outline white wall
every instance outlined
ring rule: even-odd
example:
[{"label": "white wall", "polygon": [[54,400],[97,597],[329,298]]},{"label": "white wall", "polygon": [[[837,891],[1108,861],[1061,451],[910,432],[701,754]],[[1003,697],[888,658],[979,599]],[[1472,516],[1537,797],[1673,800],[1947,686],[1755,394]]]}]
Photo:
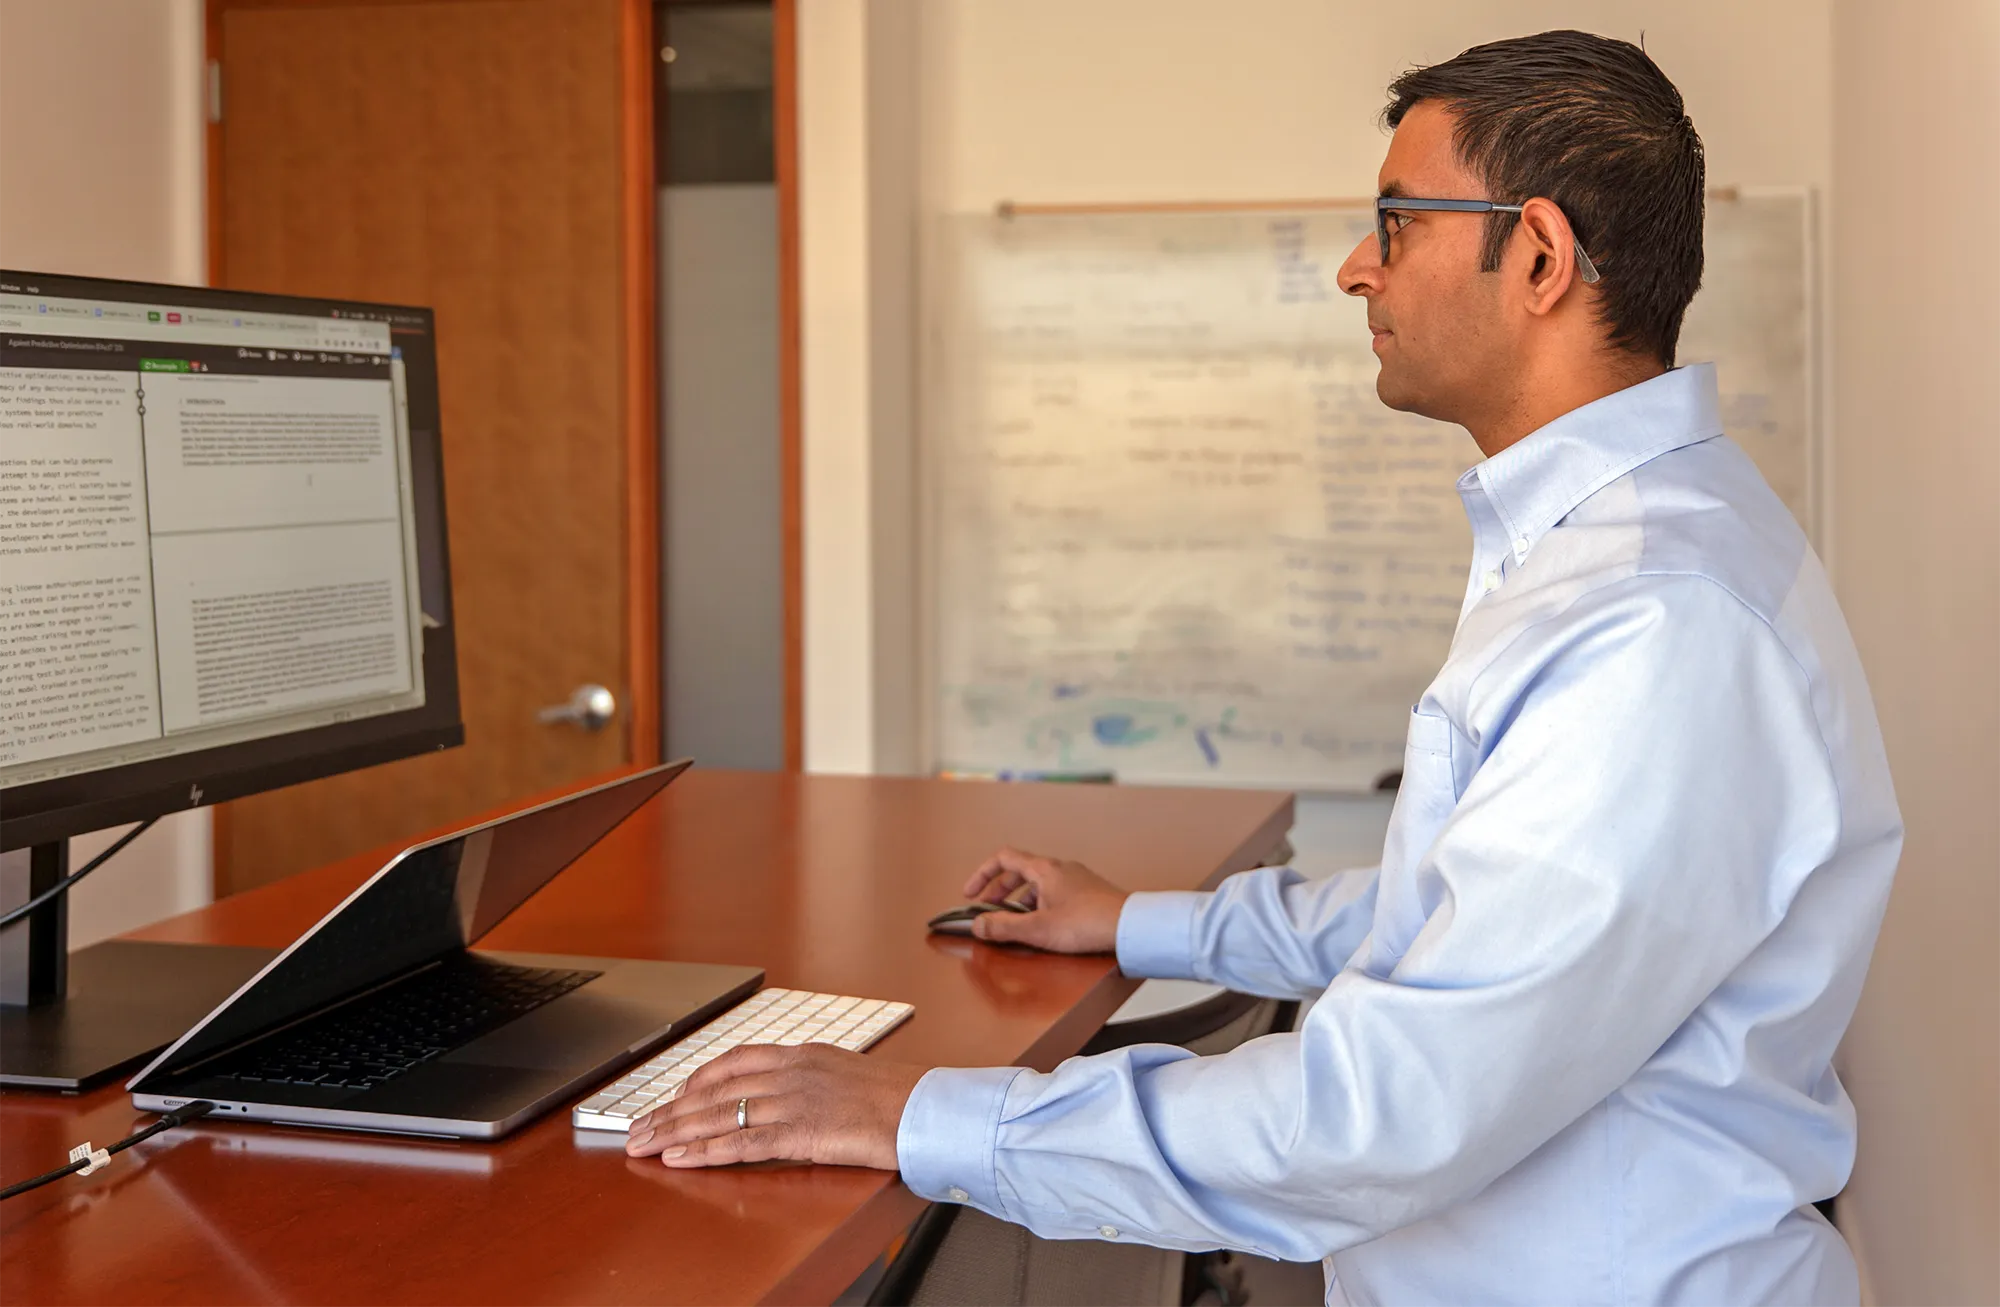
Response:
[{"label": "white wall", "polygon": [[[204,280],[202,26],[201,0],[0,0],[0,262],[0,267],[197,284]],[[71,943],[78,946],[204,903],[211,893],[211,814],[201,811],[169,817],[80,885],[71,900]],[[116,836],[110,832],[73,841],[73,866],[95,853]]]},{"label": "white wall", "polygon": [[0,198],[0,256],[12,267],[193,284],[204,281],[202,134],[202,8],[200,0],[0,0]]},{"label": "white wall", "polygon": [[[1843,1049],[1840,1068],[1861,1113],[1860,1153],[1842,1221],[1866,1265],[1879,1303],[2000,1303],[2000,725],[2000,424],[1994,368],[2000,357],[2000,264],[1990,254],[2000,201],[2000,5],[1991,0],[1839,0],[1834,9],[1835,145],[1834,237],[1837,587],[1869,674],[1909,835],[1861,1007]],[[1894,196],[1922,195],[1921,212],[1902,211]]]},{"label": "white wall", "polygon": [[923,9],[924,200],[931,211],[989,208],[994,202],[1165,200],[1372,195],[1387,137],[1375,126],[1389,80],[1413,64],[1438,62],[1484,40],[1573,25],[1644,43],[1684,93],[1709,149],[1710,177],[1720,182],[1825,184],[1831,172],[1828,0],[1445,0],[1425,5],[1365,5],[1332,0],[928,0]]},{"label": "white wall", "polygon": [[903,772],[915,769],[915,630],[914,509],[916,90],[917,0],[807,0],[798,14],[800,159],[802,367],[805,759],[810,771]]}]

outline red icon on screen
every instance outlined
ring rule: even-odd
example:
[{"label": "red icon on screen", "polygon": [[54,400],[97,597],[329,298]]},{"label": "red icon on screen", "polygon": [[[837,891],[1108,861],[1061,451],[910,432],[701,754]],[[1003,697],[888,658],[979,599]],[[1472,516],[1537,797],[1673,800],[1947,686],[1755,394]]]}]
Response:
[{"label": "red icon on screen", "polygon": [[166,316],[169,323],[177,323],[181,322],[181,314],[177,312],[168,312]]}]

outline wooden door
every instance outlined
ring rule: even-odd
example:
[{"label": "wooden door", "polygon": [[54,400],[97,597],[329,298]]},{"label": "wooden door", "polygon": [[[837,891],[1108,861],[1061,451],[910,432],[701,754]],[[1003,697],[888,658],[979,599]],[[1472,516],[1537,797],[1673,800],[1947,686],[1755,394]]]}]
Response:
[{"label": "wooden door", "polygon": [[[220,120],[210,132],[211,281],[226,287],[434,306],[448,520],[466,746],[233,802],[217,818],[217,892],[234,892],[624,764],[658,759],[657,460],[654,389],[650,5],[630,0],[209,0],[209,53],[219,76]],[[599,733],[537,722],[536,713],[589,681],[612,687],[620,702],[615,724]]]}]

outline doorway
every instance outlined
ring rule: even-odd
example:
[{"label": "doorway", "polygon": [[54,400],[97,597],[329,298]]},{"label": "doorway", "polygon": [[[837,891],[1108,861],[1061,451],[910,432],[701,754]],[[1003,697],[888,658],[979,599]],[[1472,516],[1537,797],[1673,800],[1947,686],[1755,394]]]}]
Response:
[{"label": "doorway", "polygon": [[666,753],[712,766],[775,770],[796,764],[796,716],[790,711],[796,626],[787,607],[797,576],[789,561],[788,503],[796,473],[787,410],[787,189],[780,164],[790,139],[781,116],[781,49],[789,41],[789,3],[661,3],[655,15],[658,208],[663,608],[667,615],[662,706]]}]

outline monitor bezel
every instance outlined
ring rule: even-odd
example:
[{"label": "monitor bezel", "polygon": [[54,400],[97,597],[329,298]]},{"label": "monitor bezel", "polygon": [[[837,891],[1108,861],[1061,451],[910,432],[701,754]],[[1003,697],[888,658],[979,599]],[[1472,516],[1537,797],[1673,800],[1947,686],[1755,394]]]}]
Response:
[{"label": "monitor bezel", "polygon": [[[427,534],[435,538],[441,584],[436,625],[425,623],[423,667],[425,703],[418,707],[0,789],[0,851],[34,846],[109,827],[196,808],[462,745],[465,737],[460,704],[444,470],[442,400],[435,383],[437,326],[431,308],[386,302],[298,296],[0,268],[0,285],[36,287],[31,293],[76,298],[183,304],[193,307],[334,317],[334,310],[417,315],[431,343],[432,393],[437,399],[432,504],[417,503],[420,545]],[[435,517],[435,533],[421,529],[427,514]]]}]

